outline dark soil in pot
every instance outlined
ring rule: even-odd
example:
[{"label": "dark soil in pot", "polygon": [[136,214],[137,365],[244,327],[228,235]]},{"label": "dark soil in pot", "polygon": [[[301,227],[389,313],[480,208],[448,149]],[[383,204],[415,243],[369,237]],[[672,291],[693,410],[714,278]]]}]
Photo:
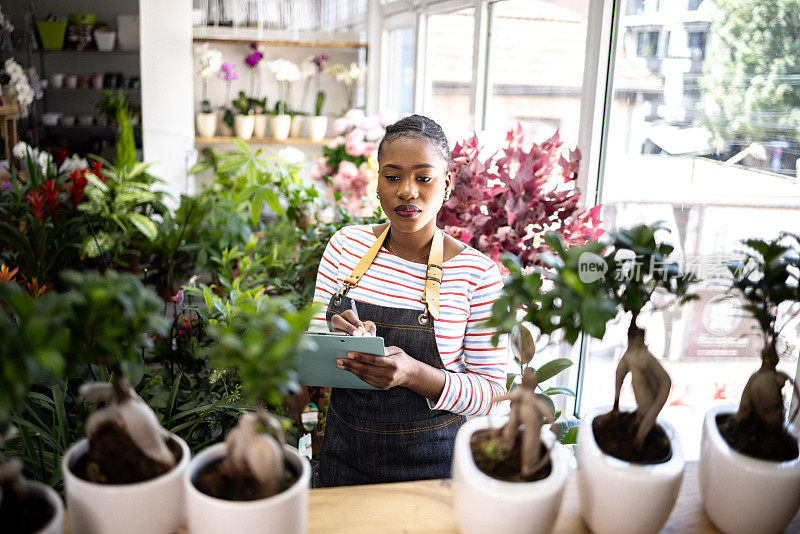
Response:
[{"label": "dark soil in pot", "polygon": [[0,533],[19,534],[31,534],[37,532],[51,521],[56,511],[48,500],[45,493],[39,489],[34,487],[22,498],[10,492],[4,492],[0,507]]},{"label": "dark soil in pot", "polygon": [[592,422],[592,428],[596,442],[601,450],[606,454],[627,462],[638,464],[658,464],[668,462],[672,456],[671,444],[665,431],[657,423],[647,436],[643,447],[639,450],[634,444],[636,435],[635,412],[612,412],[597,416]]},{"label": "dark soil in pot", "polygon": [[718,414],[715,419],[720,433],[731,448],[745,455],[760,459],[778,462],[788,461],[796,459],[799,453],[797,440],[784,428],[777,434],[763,426],[757,418],[752,418],[745,420],[741,423],[736,423],[735,414]]},{"label": "dark soil in pot", "polygon": [[[543,467],[529,477],[521,476],[520,441],[519,437],[513,448],[508,451],[499,450],[498,446],[499,442],[494,437],[494,432],[489,430],[474,432],[470,439],[470,444],[473,460],[480,471],[487,475],[500,480],[514,482],[532,482],[543,479],[549,476],[552,470],[552,463],[548,460]],[[542,444],[542,455],[547,453],[546,447]]]},{"label": "dark soil in pot", "polygon": [[[223,459],[221,458],[201,467],[192,479],[194,486],[204,494],[220,499],[232,501],[250,501],[262,499],[273,496],[267,494],[254,478],[248,475],[243,475],[239,473],[231,473],[221,468]],[[278,494],[289,488],[298,480],[300,474],[290,463],[284,462],[284,476],[278,486]]]},{"label": "dark soil in pot", "polygon": [[[128,484],[146,481],[157,477],[171,470],[144,456],[124,431],[114,423],[101,425],[90,444],[89,452],[76,459],[71,469],[76,476],[87,481],[104,484]],[[171,438],[167,444],[177,463],[181,461],[183,453],[179,444]]]}]

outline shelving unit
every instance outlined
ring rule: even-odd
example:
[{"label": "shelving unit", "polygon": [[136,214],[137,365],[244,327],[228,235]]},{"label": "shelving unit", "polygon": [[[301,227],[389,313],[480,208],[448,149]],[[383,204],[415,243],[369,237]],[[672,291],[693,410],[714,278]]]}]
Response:
[{"label": "shelving unit", "polygon": [[292,32],[277,30],[261,29],[250,27],[228,27],[198,26],[193,29],[194,42],[215,42],[242,43],[246,44],[254,41],[265,46],[287,46],[310,47],[343,48],[367,48],[367,44],[359,41],[356,33],[336,33],[305,31]]},{"label": "shelving unit", "polygon": [[[284,140],[280,140],[276,138],[269,137],[267,138],[250,138],[245,142],[256,144],[275,144],[323,146],[331,142],[331,139],[324,139],[320,141],[314,141],[308,138],[288,138]],[[232,143],[236,137],[232,136],[217,136],[213,137],[195,137],[195,142],[199,144],[215,144]]]}]

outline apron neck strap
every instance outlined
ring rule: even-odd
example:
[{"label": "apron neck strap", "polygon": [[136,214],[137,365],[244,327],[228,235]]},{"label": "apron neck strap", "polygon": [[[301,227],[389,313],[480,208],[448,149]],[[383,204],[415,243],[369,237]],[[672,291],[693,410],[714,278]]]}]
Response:
[{"label": "apron neck strap", "polygon": [[[439,316],[439,295],[443,272],[443,233],[440,229],[436,228],[433,238],[427,266],[424,292],[420,301],[426,306],[426,312],[421,317],[426,317],[428,313],[437,320]],[[351,288],[356,287],[374,260],[387,237],[391,227],[390,223],[360,260],[352,272],[345,279],[343,283],[345,287],[337,293],[346,294]]]}]

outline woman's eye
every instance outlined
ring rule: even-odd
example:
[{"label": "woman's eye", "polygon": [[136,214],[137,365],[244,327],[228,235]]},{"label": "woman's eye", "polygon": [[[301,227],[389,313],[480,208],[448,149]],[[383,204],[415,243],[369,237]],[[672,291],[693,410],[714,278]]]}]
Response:
[{"label": "woman's eye", "polygon": [[417,180],[421,182],[428,182],[433,178],[430,176],[417,176]]},{"label": "woman's eye", "polygon": [[395,182],[393,181],[398,181],[400,178],[397,176],[386,175],[385,177],[388,181]]}]

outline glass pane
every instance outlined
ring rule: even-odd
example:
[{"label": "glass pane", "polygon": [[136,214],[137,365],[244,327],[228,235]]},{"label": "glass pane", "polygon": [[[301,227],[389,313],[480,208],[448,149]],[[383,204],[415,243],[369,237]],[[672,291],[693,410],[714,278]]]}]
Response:
[{"label": "glass pane", "polygon": [[[663,221],[670,230],[676,258],[704,279],[697,291],[701,299],[679,309],[651,312],[640,318],[640,325],[647,328],[647,343],[672,376],[673,388],[662,415],[676,427],[688,459],[698,458],[703,413],[714,403],[736,403],[750,374],[759,367],[759,337],[750,335],[752,323],[741,315],[740,302],[725,294],[726,263],[742,248],[739,240],[750,237],[775,238],[781,230],[797,231],[800,226],[800,186],[795,165],[799,156],[796,117],[800,116],[800,88],[794,68],[784,62],[798,53],[793,40],[786,37],[800,33],[800,19],[779,19],[753,11],[722,12],[712,2],[663,2],[661,11],[622,16],[616,56],[614,95],[602,189],[603,218],[606,229]],[[581,402],[582,410],[613,403],[614,369],[624,347],[628,317],[620,317],[602,341],[591,342]],[[800,326],[797,321],[785,328],[781,347],[789,349],[778,367],[794,377],[800,340]],[[654,44],[653,33],[670,34],[669,51]],[[634,402],[628,381],[624,387],[623,400],[631,407]]]},{"label": "glass pane", "polygon": [[494,4],[493,9],[488,70],[492,86],[487,100],[486,127],[490,138],[504,139],[506,131],[519,123],[533,141],[542,142],[559,130],[562,138],[568,146],[576,146],[578,139],[580,100],[582,91],[588,7],[588,0],[556,0],[548,2],[531,2],[527,0],[509,0]]},{"label": "glass pane", "polygon": [[414,28],[400,28],[389,32],[387,40],[389,52],[386,56],[389,62],[387,105],[391,110],[401,114],[408,114],[412,113],[413,97],[413,82],[415,35]]},{"label": "glass pane", "polygon": [[428,52],[427,81],[430,99],[426,99],[425,114],[438,121],[451,141],[471,135],[473,128],[473,118],[470,112],[470,102],[474,41],[475,9],[469,8],[453,12],[430,16],[428,20],[428,33],[427,46]]}]

